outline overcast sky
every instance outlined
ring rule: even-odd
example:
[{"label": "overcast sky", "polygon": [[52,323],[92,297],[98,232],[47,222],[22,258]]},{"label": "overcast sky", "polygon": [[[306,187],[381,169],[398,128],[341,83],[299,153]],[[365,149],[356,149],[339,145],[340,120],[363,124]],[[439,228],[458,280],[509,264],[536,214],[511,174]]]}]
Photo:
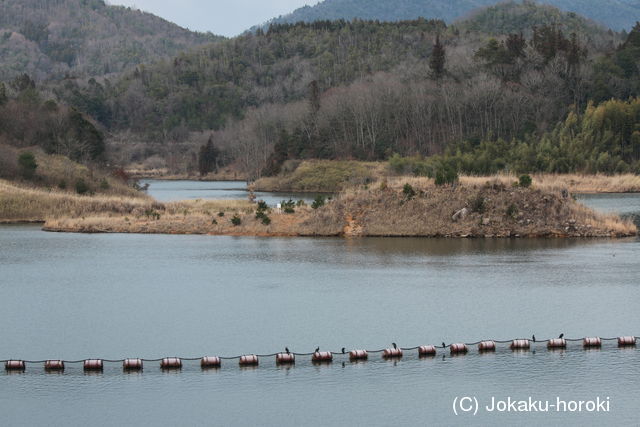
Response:
[{"label": "overcast sky", "polygon": [[109,0],[108,3],[135,7],[144,11],[150,12],[192,30],[200,31],[229,36],[234,36],[253,26],[264,22],[271,18],[288,13],[306,4],[315,4],[320,0]]}]

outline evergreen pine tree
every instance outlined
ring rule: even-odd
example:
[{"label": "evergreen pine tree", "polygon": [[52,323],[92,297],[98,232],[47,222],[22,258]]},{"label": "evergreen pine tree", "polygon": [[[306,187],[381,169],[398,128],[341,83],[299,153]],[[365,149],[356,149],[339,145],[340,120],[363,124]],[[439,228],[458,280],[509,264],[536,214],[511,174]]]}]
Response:
[{"label": "evergreen pine tree", "polygon": [[433,46],[431,56],[429,60],[429,66],[431,70],[433,75],[436,79],[440,79],[443,75],[445,70],[446,52],[444,47],[440,41],[439,35],[437,35],[435,43]]}]

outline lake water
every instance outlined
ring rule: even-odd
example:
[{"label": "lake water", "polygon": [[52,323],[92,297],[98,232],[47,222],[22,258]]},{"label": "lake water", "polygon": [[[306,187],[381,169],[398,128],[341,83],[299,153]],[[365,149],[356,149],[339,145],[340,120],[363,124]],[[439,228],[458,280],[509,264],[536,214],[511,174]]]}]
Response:
[{"label": "lake water", "polygon": [[[192,199],[216,199],[220,200],[239,199],[247,199],[248,193],[246,182],[242,181],[200,181],[178,180],[141,180],[141,184],[149,184],[148,194],[160,201],[167,202]],[[263,200],[271,206],[274,206],[282,201],[291,199],[295,201],[302,200],[310,203],[318,194],[286,192],[281,193],[273,192],[255,192],[256,200]]]},{"label": "lake water", "polygon": [[[1,226],[0,231],[0,359],[103,358],[263,354],[288,348],[298,352],[359,348],[380,349],[396,342],[401,346],[526,337],[550,338],[564,332],[568,337],[640,335],[640,240],[496,240],[271,238],[140,235],[94,235],[43,233],[35,226]],[[85,375],[79,365],[69,365],[63,374],[45,374],[41,365],[29,365],[22,374],[0,373],[0,425],[346,425],[442,425],[637,424],[637,403],[640,398],[640,349],[618,349],[614,342],[606,342],[600,351],[584,351],[578,342],[562,352],[550,352],[540,343],[531,352],[513,353],[502,344],[495,354],[479,355],[474,347],[467,356],[423,359],[408,351],[401,361],[384,361],[374,353],[366,363],[352,363],[339,354],[330,365],[314,366],[302,355],[291,369],[276,367],[272,358],[263,358],[258,369],[239,369],[236,360],[224,361],[222,369],[202,372],[196,362],[188,362],[180,372],[162,372],[156,363],[147,363],[142,374],[123,374],[120,364],[108,364],[101,375]],[[477,416],[455,416],[452,409],[454,397],[475,396],[484,405],[496,398],[583,400],[610,397],[610,413],[558,413],[524,414],[479,412]],[[608,197],[591,196],[587,203],[607,209],[612,201]],[[623,197],[618,211],[640,199],[637,195]]]}]

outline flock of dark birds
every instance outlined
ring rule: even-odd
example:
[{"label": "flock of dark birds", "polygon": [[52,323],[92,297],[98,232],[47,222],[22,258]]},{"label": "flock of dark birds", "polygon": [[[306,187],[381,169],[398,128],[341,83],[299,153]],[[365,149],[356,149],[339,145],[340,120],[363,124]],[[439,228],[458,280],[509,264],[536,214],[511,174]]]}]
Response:
[{"label": "flock of dark birds", "polygon": [[[341,350],[341,354],[346,354],[346,350],[344,346]],[[286,354],[290,354],[290,351],[288,347],[285,347],[285,350]],[[394,349],[397,349],[397,344],[394,342],[392,345]],[[564,337],[564,333],[559,334],[559,339],[561,339]],[[532,340],[535,344],[536,340],[536,339],[535,335],[532,336]],[[444,341],[443,343],[442,341],[442,348],[446,348],[447,346]],[[314,352],[317,353],[320,351],[320,347],[317,347]]]},{"label": "flock of dark birds", "polygon": [[[341,350],[341,354],[346,354],[346,350],[344,346]],[[290,355],[290,351],[288,347],[285,347],[285,352]],[[397,344],[393,341],[392,345],[394,349],[397,349]],[[447,346],[445,342],[442,342],[441,348],[446,348]],[[565,338],[564,337],[564,333],[559,334],[559,339]],[[317,353],[320,351],[320,347],[318,346],[315,350],[314,352]],[[535,335],[532,336],[532,340],[535,344],[536,340],[536,339]]]}]

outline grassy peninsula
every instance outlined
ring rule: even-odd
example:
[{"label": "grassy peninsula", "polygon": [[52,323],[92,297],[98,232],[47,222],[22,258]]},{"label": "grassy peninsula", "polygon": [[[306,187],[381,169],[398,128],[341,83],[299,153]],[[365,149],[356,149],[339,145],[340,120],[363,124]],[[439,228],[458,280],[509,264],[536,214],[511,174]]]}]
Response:
[{"label": "grassy peninsula", "polygon": [[280,212],[243,201],[231,202],[211,202],[197,201],[174,203],[161,206],[156,210],[123,215],[114,212],[89,216],[52,219],[45,223],[44,230],[51,231],[101,233],[148,233],[271,236],[385,236],[408,237],[477,237],[496,238],[519,237],[622,237],[635,235],[637,230],[634,224],[617,216],[599,214],[576,202],[566,193],[508,186],[495,179],[481,184],[463,184],[451,187],[437,187],[429,179],[416,179],[410,184],[381,182],[345,190],[322,206],[292,206]]}]

